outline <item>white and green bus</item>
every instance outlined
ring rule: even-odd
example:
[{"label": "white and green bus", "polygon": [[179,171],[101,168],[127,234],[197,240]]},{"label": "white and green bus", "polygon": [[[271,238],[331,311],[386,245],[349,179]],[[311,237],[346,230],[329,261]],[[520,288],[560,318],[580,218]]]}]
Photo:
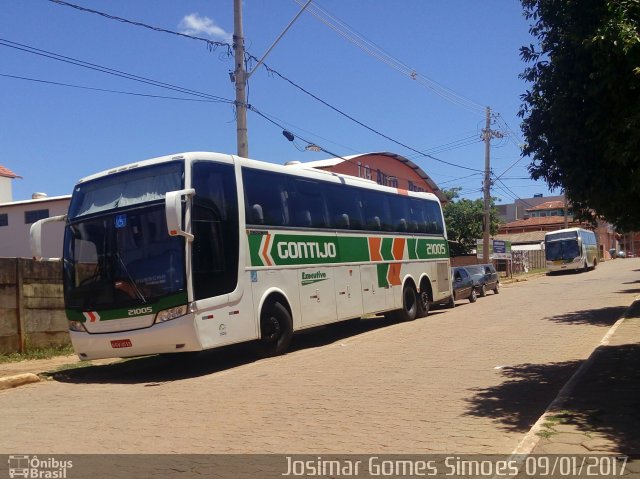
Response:
[{"label": "white and green bus", "polygon": [[74,347],[81,360],[203,350],[256,339],[265,356],[285,352],[295,331],[372,314],[392,312],[404,321],[427,315],[431,303],[445,303],[451,295],[449,252],[441,206],[434,194],[412,192],[378,185],[372,181],[314,170],[303,165],[282,166],[223,154],[194,152],[138,162],[84,178],[75,186],[67,216],[44,219],[31,228],[33,255],[38,257],[43,222],[64,220],[63,277],[65,306]]},{"label": "white and green bus", "polygon": [[549,273],[569,270],[580,271],[585,271],[596,268],[598,260],[598,247],[595,232],[580,228],[568,228],[551,232],[545,233],[545,253],[547,269]]}]

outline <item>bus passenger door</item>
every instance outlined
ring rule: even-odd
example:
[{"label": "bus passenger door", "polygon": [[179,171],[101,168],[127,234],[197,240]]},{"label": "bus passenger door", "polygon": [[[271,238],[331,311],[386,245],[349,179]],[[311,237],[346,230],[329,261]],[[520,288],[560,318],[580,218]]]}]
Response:
[{"label": "bus passenger door", "polygon": [[336,321],[336,304],[334,282],[333,274],[335,270],[334,268],[311,268],[299,270],[301,316],[303,328],[304,327]]},{"label": "bus passenger door", "polygon": [[362,316],[363,312],[362,291],[360,279],[360,269],[356,266],[335,267],[335,290],[337,311],[338,319],[354,318]]}]

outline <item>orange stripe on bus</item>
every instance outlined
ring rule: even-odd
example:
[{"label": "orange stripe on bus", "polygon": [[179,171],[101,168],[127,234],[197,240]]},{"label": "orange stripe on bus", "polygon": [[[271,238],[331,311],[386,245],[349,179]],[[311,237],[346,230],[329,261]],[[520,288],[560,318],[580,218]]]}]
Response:
[{"label": "orange stripe on bus", "polygon": [[399,194],[401,195],[408,196],[408,190],[406,189],[401,188],[397,188]]},{"label": "orange stripe on bus", "polygon": [[405,238],[395,238],[393,241],[392,251],[393,255],[394,260],[402,260],[404,256],[404,252],[406,240]]},{"label": "orange stripe on bus", "polygon": [[382,238],[378,237],[368,237],[370,257],[371,261],[382,261],[383,259],[380,252],[381,248]]},{"label": "orange stripe on bus", "polygon": [[388,278],[389,284],[393,286],[397,286],[401,285],[400,275],[401,271],[401,263],[391,263],[389,266]]},{"label": "orange stripe on bus", "polygon": [[272,264],[268,256],[268,248],[270,243],[270,239],[271,235],[267,233],[262,252],[262,255],[263,259],[267,266],[272,266]]}]

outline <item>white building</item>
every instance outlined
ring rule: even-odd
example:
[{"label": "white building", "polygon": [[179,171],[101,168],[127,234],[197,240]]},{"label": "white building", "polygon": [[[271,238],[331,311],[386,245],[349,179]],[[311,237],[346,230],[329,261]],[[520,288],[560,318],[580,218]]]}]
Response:
[{"label": "white building", "polygon": [[[71,195],[55,197],[43,197],[22,201],[0,203],[0,257],[21,257],[32,258],[29,241],[29,231],[32,223],[39,219],[66,214],[69,206]],[[55,258],[61,258],[64,230],[64,222],[53,222],[43,226],[42,247],[44,257]]]},{"label": "white building", "polygon": [[10,170],[0,165],[0,203],[3,203],[12,201],[12,180],[16,178],[21,178]]},{"label": "white building", "polygon": [[[39,219],[66,214],[70,201],[70,195],[50,198],[41,193],[35,193],[31,200],[17,201],[12,201],[12,180],[20,177],[6,168],[0,165],[0,257],[21,257],[28,258],[32,257],[29,241],[29,231],[32,223]],[[42,245],[44,257],[61,258],[64,230],[64,223],[56,222],[44,226]]]}]

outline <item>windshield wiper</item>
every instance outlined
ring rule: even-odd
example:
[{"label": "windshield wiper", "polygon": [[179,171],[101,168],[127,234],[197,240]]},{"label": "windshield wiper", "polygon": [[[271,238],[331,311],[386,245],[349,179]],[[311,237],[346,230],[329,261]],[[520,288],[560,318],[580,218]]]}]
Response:
[{"label": "windshield wiper", "polygon": [[129,272],[119,252],[116,252],[115,254],[119,261],[130,282],[134,288],[136,293],[143,303],[147,303],[146,299],[138,287],[133,278]]}]

